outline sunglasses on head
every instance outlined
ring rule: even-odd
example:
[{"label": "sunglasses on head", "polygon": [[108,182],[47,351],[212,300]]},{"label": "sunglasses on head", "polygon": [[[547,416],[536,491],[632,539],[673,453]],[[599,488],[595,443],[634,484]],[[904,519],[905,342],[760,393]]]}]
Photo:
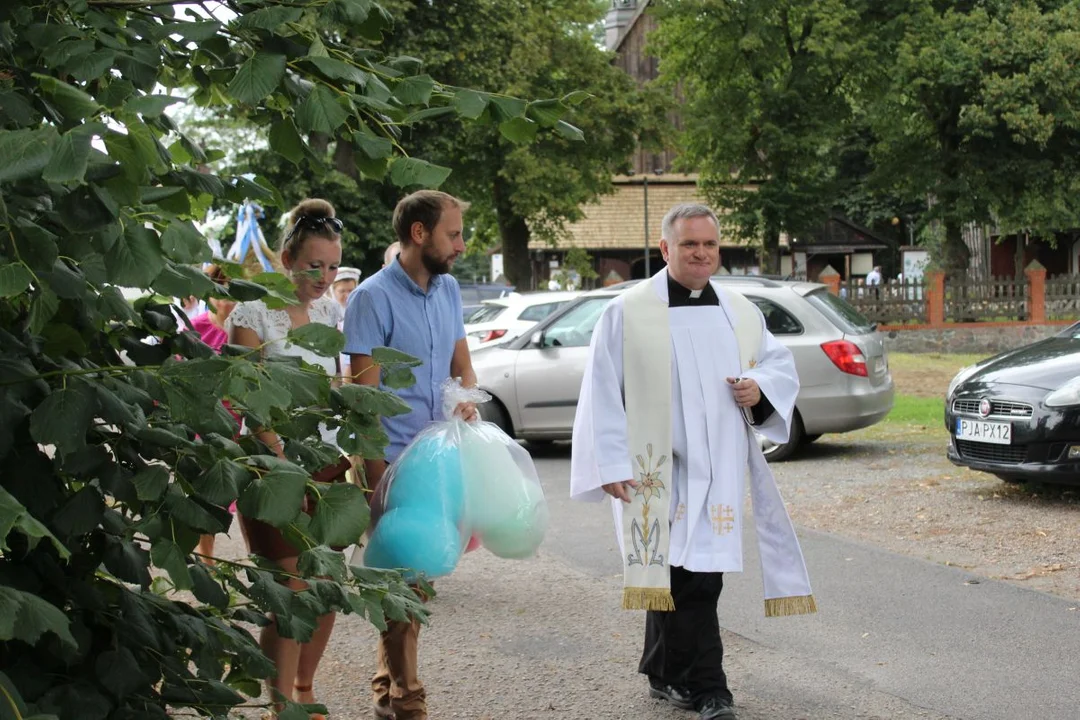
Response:
[{"label": "sunglasses on head", "polygon": [[318,230],[325,226],[336,234],[340,234],[343,229],[343,225],[342,221],[334,217],[322,216],[305,216],[299,218],[290,230],[285,239],[286,242],[292,239],[296,234],[302,225],[312,230]]}]

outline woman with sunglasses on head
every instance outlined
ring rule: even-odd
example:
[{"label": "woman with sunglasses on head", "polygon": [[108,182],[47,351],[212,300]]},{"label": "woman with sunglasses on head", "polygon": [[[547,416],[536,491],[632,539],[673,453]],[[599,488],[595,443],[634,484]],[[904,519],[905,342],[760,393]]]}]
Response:
[{"label": "woman with sunglasses on head", "polygon": [[[299,356],[306,362],[323,367],[329,376],[340,376],[337,358],[320,356],[311,351],[288,343],[285,338],[290,330],[315,322],[337,328],[344,311],[327,293],[334,281],[342,256],[341,240],[342,222],[334,217],[333,205],[322,199],[306,199],[293,209],[281,245],[281,262],[293,282],[298,303],[282,309],[270,309],[260,300],[238,303],[227,321],[231,343],[262,349],[262,357]],[[336,616],[332,613],[321,617],[310,642],[302,643],[278,635],[276,621],[261,629],[260,644],[265,655],[275,663],[278,675],[268,681],[271,700],[280,711],[283,698],[302,703],[315,703],[312,685],[316,670],[330,637]],[[290,544],[275,527],[240,514],[241,527],[250,552],[276,562],[287,573],[296,574],[300,550]],[[282,442],[273,431],[256,431],[258,438],[280,457],[284,458]],[[343,459],[342,465],[318,473],[320,481],[342,480],[349,463]],[[323,441],[336,445],[336,433],[322,427]],[[303,590],[307,584],[291,577],[285,584],[293,590]]]}]

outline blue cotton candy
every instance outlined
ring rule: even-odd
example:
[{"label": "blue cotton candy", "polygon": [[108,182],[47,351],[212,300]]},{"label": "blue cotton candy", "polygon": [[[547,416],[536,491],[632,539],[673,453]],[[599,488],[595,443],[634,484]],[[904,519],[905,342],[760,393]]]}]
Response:
[{"label": "blue cotton candy", "polygon": [[421,439],[403,453],[396,462],[388,496],[386,508],[416,508],[429,514],[441,516],[455,525],[460,524],[465,507],[465,486],[463,481],[460,454],[457,448],[438,435]]},{"label": "blue cotton candy", "polygon": [[462,537],[455,523],[441,514],[431,512],[428,508],[402,507],[387,511],[378,521],[365,551],[364,564],[369,567],[390,569],[407,568],[415,572],[406,574],[407,579],[421,573],[430,579],[448,575],[453,571],[462,552]]}]

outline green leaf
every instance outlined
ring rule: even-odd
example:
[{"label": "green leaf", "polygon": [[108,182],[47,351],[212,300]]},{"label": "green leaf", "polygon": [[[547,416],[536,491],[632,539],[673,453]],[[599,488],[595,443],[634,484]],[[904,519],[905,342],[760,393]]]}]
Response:
[{"label": "green leaf", "polygon": [[367,502],[361,488],[350,483],[335,483],[321,490],[321,495],[318,499],[309,529],[310,535],[321,544],[331,546],[345,546],[358,542],[368,526],[370,518]]},{"label": "green leaf", "polygon": [[512,142],[519,144],[523,144],[531,142],[535,140],[539,127],[537,123],[524,117],[516,117],[499,125],[499,130],[502,135]]},{"label": "green leaf", "polygon": [[[31,515],[27,509],[13,496],[4,488],[0,486],[0,551],[6,551],[10,550],[5,540],[13,529],[18,531],[27,537],[30,548],[34,548],[41,539],[48,539],[62,559],[67,559],[71,554],[64,545],[49,529]],[[5,615],[0,612],[0,618]]]},{"label": "green leaf", "polygon": [[[389,443],[389,437],[378,418],[369,418],[365,419],[353,417],[348,420],[339,428],[337,436],[337,443],[341,450],[352,455],[358,455],[368,458],[382,458],[386,447]],[[410,380],[413,375],[409,374]]]},{"label": "green leaf", "polygon": [[427,105],[435,88],[435,81],[427,74],[404,78],[395,85],[393,96],[406,106]]},{"label": "green leaf", "polygon": [[527,103],[519,99],[510,97],[494,95],[490,97],[490,103],[489,107],[492,114],[492,118],[496,123],[501,123],[524,115],[527,107]]},{"label": "green leaf", "polygon": [[290,609],[293,599],[294,591],[277,581],[271,573],[252,568],[246,570],[250,584],[250,597],[255,600],[268,610],[278,616],[287,617],[291,614]]},{"label": "green leaf", "polygon": [[70,387],[53,391],[44,401],[35,408],[31,416],[30,433],[36,442],[46,445],[55,445],[60,452],[64,454],[84,445],[86,431],[93,419],[96,408],[96,401],[89,387],[81,384],[77,384]]},{"label": "green leaf", "polygon": [[14,619],[10,626],[0,625],[0,640],[5,641],[15,639],[21,640],[31,645],[35,645],[42,634],[51,632],[72,651],[77,650],[78,644],[72,635],[69,628],[70,622],[63,612],[40,597],[11,587],[0,585],[0,605],[5,615]]},{"label": "green leaf", "polygon": [[276,358],[264,361],[263,366],[272,381],[292,395],[293,403],[303,406],[314,406],[325,405],[328,400],[329,388],[329,379],[320,367],[309,369],[304,369],[290,360]]},{"label": "green leaf", "polygon": [[151,546],[151,560],[155,566],[164,570],[168,573],[175,587],[181,590],[187,590],[192,588],[193,584],[187,563],[187,557],[178,545],[170,539],[160,538]]},{"label": "green leaf", "polygon": [[[307,577],[329,578],[334,581],[344,582],[347,572],[344,557],[341,552],[335,551],[328,547],[317,546],[302,552],[299,556],[297,566],[298,572]],[[346,546],[349,543],[341,543]]]},{"label": "green leaf", "polygon": [[153,281],[152,286],[155,291],[165,296],[174,297],[187,297],[191,295],[202,297],[215,291],[215,285],[206,274],[195,267],[173,263],[169,263]]},{"label": "green leaf", "polygon": [[297,130],[291,117],[286,116],[275,120],[272,124],[269,134],[269,143],[272,150],[284,157],[295,165],[299,165],[305,154],[304,142]]},{"label": "green leaf", "polygon": [[566,112],[566,108],[563,104],[556,100],[542,100],[528,103],[527,113],[530,117],[544,127],[553,127],[560,121]]},{"label": "green leaf", "polygon": [[[228,86],[228,93],[239,102],[250,105],[254,105],[274,91],[284,78],[286,63],[286,59],[284,55],[259,52],[248,60],[241,66]],[[259,14],[261,10],[250,14]],[[273,8],[263,8],[268,11]]]},{"label": "green leaf", "polygon": [[568,106],[576,106],[593,97],[593,95],[585,91],[580,90],[576,90],[564,96],[561,100],[562,103]]},{"label": "green leaf", "polygon": [[426,108],[409,115],[403,120],[403,124],[411,124],[425,120],[443,116],[454,113],[456,109],[451,106],[439,106]]},{"label": "green leaf", "polygon": [[148,681],[133,653],[127,648],[121,645],[115,650],[107,650],[101,653],[94,662],[95,672],[102,685],[116,697],[122,699],[138,690]]},{"label": "green leaf", "polygon": [[420,186],[432,188],[438,187],[449,177],[451,170],[445,167],[432,164],[426,161],[415,158],[405,157],[397,157],[390,165],[390,178],[392,183],[399,187]]},{"label": "green leaf", "polygon": [[47,288],[43,288],[35,294],[31,304],[29,322],[31,332],[36,333],[42,332],[46,325],[55,315],[59,308],[60,301],[56,294]]},{"label": "green leaf", "polygon": [[151,94],[133,97],[126,101],[123,108],[127,112],[140,114],[145,118],[153,118],[160,117],[164,112],[166,108],[173,104],[187,102],[185,98],[167,95],[157,95]]},{"label": "green leaf", "polygon": [[299,513],[309,475],[300,468],[295,470],[279,469],[273,470],[251,481],[240,497],[237,504],[238,510],[246,516],[266,522],[277,527],[283,527],[296,518]]},{"label": "green leaf", "polygon": [[143,501],[157,501],[162,497],[168,487],[171,475],[168,468],[162,465],[150,465],[139,472],[132,478],[132,482],[135,486],[138,498]]},{"label": "green leaf", "polygon": [[68,499],[52,518],[52,524],[62,536],[69,538],[84,535],[98,526],[102,519],[105,509],[105,502],[99,490],[92,486],[85,486]]},{"label": "green leaf", "polygon": [[367,158],[376,159],[389,158],[393,153],[393,144],[389,139],[373,135],[366,132],[354,132],[353,137],[354,146],[360,150]]},{"label": "green leaf", "polygon": [[81,120],[99,111],[102,107],[94,98],[85,92],[52,76],[32,72],[32,77],[39,81],[40,86],[44,93],[49,96],[51,101],[60,111],[68,121],[74,121]]},{"label": "green leaf", "polygon": [[218,35],[222,28],[222,24],[216,21],[206,20],[207,21],[180,22],[168,23],[162,26],[162,36],[177,35],[186,40],[194,42],[201,42],[209,40]]},{"label": "green leaf", "polygon": [[201,263],[210,261],[212,257],[212,252],[206,239],[195,227],[191,221],[173,220],[162,234],[160,239],[162,250],[173,260],[183,263]]},{"label": "green leaf", "polygon": [[219,583],[214,580],[205,565],[201,563],[196,563],[189,567],[193,580],[193,593],[199,601],[221,610],[227,609],[229,602],[229,596]]},{"label": "green leaf", "polygon": [[271,31],[277,31],[283,24],[297,21],[303,14],[304,9],[275,5],[248,12],[243,12],[232,24],[237,29],[261,29]]},{"label": "green leaf", "polygon": [[560,120],[555,126],[555,130],[560,136],[576,142],[583,142],[585,138],[583,133],[579,128],[564,121]]},{"label": "green leaf", "polygon": [[287,341],[294,344],[312,351],[323,357],[336,357],[343,351],[345,342],[343,334],[334,327],[327,326],[321,323],[312,322],[297,328],[290,329],[287,335]]},{"label": "green leaf", "polygon": [[205,472],[192,482],[193,487],[197,496],[213,504],[222,505],[233,502],[238,496],[241,485],[247,482],[252,473],[234,460],[222,458],[218,460]]},{"label": "green leaf", "polygon": [[131,222],[127,226],[123,235],[118,238],[106,254],[108,277],[109,281],[120,286],[142,288],[149,287],[153,281],[165,266],[165,259],[162,255],[160,241],[155,232],[137,223]]},{"label": "green leaf", "polygon": [[408,354],[389,347],[377,347],[372,350],[372,358],[374,363],[385,369],[391,369],[399,367],[406,367],[408,368],[417,367],[422,364],[422,361]]},{"label": "green leaf", "polygon": [[306,131],[320,132],[331,134],[347,120],[348,114],[339,102],[333,91],[322,85],[316,85],[307,96],[296,110],[295,118],[299,128]]},{"label": "green leaf", "polygon": [[0,297],[13,297],[27,291],[33,281],[33,274],[21,263],[11,263],[0,266]]},{"label": "green leaf", "polygon": [[84,131],[83,126],[71,129],[61,137],[49,162],[43,170],[42,177],[48,182],[76,182],[81,183],[84,179],[90,157],[92,134]]},{"label": "green leaf", "polygon": [[38,176],[48,164],[60,139],[54,127],[50,126],[36,130],[20,130],[12,131],[0,130],[0,182],[9,182],[29,179]]},{"label": "green leaf", "polygon": [[412,409],[407,403],[394,393],[387,392],[371,386],[349,383],[335,389],[349,408],[355,412],[376,415],[382,417],[392,417],[411,413]]},{"label": "green leaf", "polygon": [[466,89],[457,91],[454,98],[454,107],[462,117],[472,120],[478,119],[487,107],[491,96],[488,94]]},{"label": "green leaf", "polygon": [[310,55],[303,60],[315,65],[327,78],[355,83],[361,87],[366,85],[369,75],[366,71],[350,63],[328,57],[314,57]]}]

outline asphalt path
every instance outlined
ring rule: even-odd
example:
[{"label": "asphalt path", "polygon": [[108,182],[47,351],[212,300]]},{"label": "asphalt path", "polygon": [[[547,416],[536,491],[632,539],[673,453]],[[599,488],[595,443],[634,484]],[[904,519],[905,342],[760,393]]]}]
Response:
[{"label": "asphalt path", "polygon": [[[1080,689],[1075,682],[1080,665],[1080,612],[1076,602],[977,577],[965,571],[899,555],[833,535],[798,529],[820,612],[815,616],[765,619],[762,606],[760,573],[752,530],[747,530],[745,573],[727,576],[718,612],[728,653],[727,665],[741,718],[927,718],[1069,720],[1080,718]],[[568,498],[569,453],[567,447],[558,446],[535,457],[551,510],[552,524],[540,556],[609,590],[612,608],[617,604],[621,570],[608,505],[571,502]]]}]

